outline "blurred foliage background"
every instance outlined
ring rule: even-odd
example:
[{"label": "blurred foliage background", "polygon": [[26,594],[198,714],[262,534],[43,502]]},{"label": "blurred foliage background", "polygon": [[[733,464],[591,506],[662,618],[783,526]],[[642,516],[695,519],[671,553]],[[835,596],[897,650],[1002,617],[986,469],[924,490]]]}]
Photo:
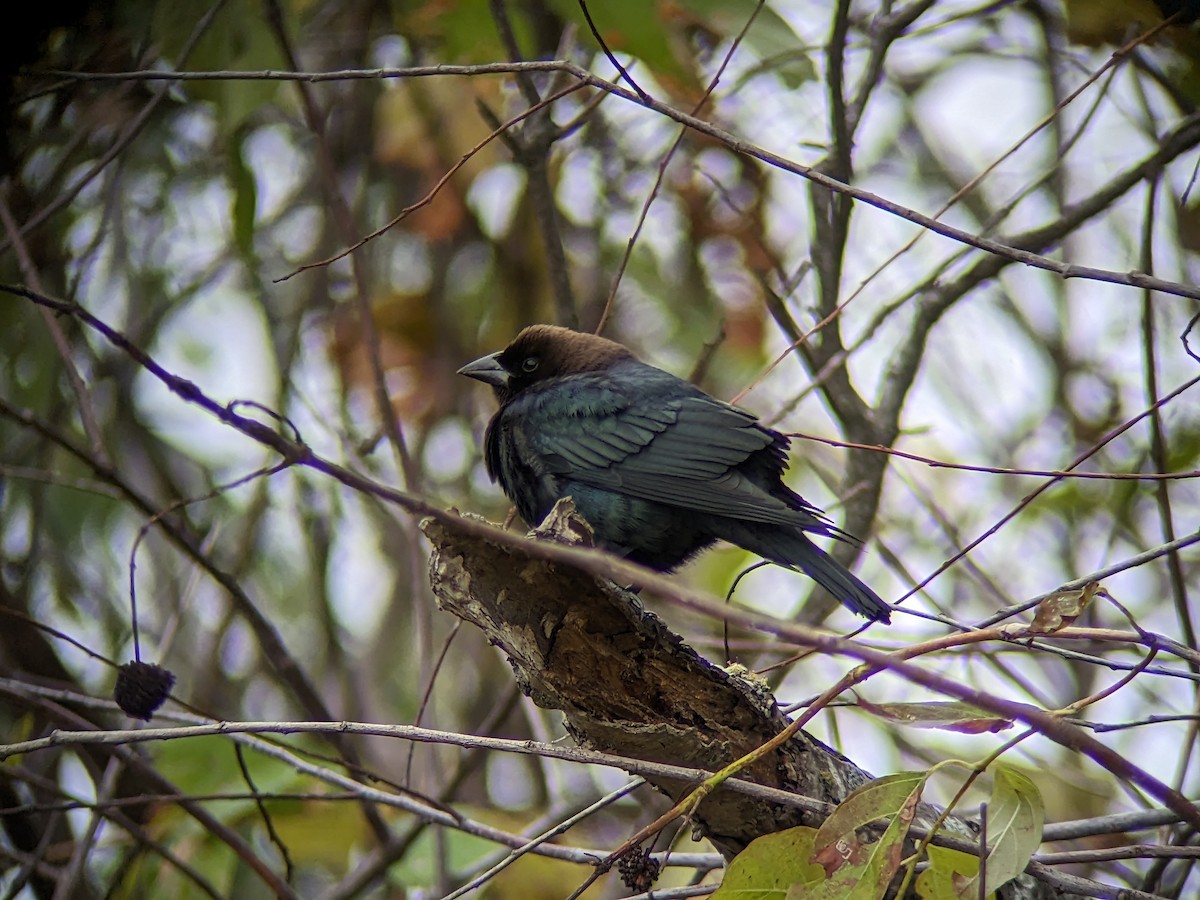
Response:
[{"label": "blurred foliage background", "polygon": [[[1143,413],[1198,374],[1195,299],[1044,271],[969,247],[738,152],[727,135],[924,214],[971,233],[1071,264],[1196,284],[1200,218],[1193,190],[1200,130],[1196,30],[1173,25],[1129,46],[1163,17],[1151,2],[819,3],[808,0],[618,0],[589,6],[598,33],[643,92],[720,130],[691,132],[641,104],[588,87],[488,141],[497,126],[574,81],[567,71],[386,77],[379,69],[563,59],[616,82],[616,69],[570,0],[115,2],[35,10],[9,100],[0,213],[0,280],[81,305],[217,402],[247,401],[285,416],[315,452],[437,503],[504,519],[508,505],[484,474],[479,447],[492,398],[454,370],[537,320],[603,330],[652,362],[756,411],[777,428],[977,466],[1057,472],[1090,451],[1082,470],[1103,473],[1195,472],[1200,451],[1196,390]],[[220,720],[361,720],[553,741],[562,727],[518,694],[503,658],[432,605],[424,549],[412,515],[299,466],[262,474],[278,457],[180,397],[93,329],[5,293],[0,310],[0,739],[15,741],[63,728],[127,727],[110,704],[114,665],[134,657],[129,582],[135,581],[142,654],[176,673],[175,699]],[[263,880],[213,823],[238,836],[301,897],[443,896],[495,856],[496,845],[343,796],[290,766],[209,738],[139,745],[135,762],[94,746],[10,757],[0,768],[0,886],[10,897],[263,896]],[[999,530],[904,604],[967,624],[1106,567],[1136,560],[1103,582],[1140,625],[1195,649],[1196,549],[1135,559],[1197,529],[1200,496],[1194,480],[1060,480],[1022,506],[1048,478],[958,470],[796,439],[792,485],[868,543],[855,567],[886,599],[898,599],[992,527]],[[370,784],[405,785],[510,832],[563,818],[622,782],[609,770],[378,738],[335,741],[288,738],[301,751],[354,760]],[[1127,725],[1104,740],[1194,797],[1198,666],[1166,658],[1081,717]],[[982,688],[1054,710],[1112,683],[1143,654],[1133,645],[1093,644],[1077,658],[1015,646],[939,655],[925,664]],[[987,754],[1004,736],[909,731],[842,709],[822,715],[812,730],[878,774]],[[1033,738],[1008,755],[1039,781],[1053,821],[1145,806],[1145,798],[1057,745]],[[848,631],[857,624],[791,574],[761,569],[742,582],[734,602]],[[485,889],[494,897],[563,897],[584,878],[583,867],[528,856]],[[610,848],[662,806],[641,792],[570,831],[571,846]],[[1200,884],[1187,865],[1130,861],[1101,868],[1101,877],[1182,897]],[[806,657],[777,683],[782,702],[811,697],[845,671],[842,661]],[[750,558],[721,548],[679,574],[720,597]],[[903,614],[865,639],[890,648],[946,632],[947,625]],[[663,615],[711,658],[721,658],[720,625],[667,609]],[[883,675],[865,688],[874,701],[927,699],[916,687]],[[792,651],[734,634],[740,656],[764,664]],[[1118,610],[1099,602],[1080,623],[1128,630]],[[344,74],[316,80],[249,76],[280,71]],[[202,821],[173,796],[203,798]],[[410,210],[350,256],[338,254]],[[167,72],[226,74],[163,81]],[[240,412],[276,426],[260,407]]]}]

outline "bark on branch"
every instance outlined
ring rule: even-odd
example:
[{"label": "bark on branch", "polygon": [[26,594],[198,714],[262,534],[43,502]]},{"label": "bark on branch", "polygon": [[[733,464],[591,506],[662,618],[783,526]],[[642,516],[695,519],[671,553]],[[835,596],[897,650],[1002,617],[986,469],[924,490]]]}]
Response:
[{"label": "bark on branch", "polygon": [[[506,654],[522,689],[541,707],[562,711],[568,731],[581,746],[617,755],[715,771],[765,743],[789,724],[769,691],[759,681],[709,663],[644,607],[636,594],[571,568],[525,557],[520,552],[458,532],[451,522],[426,519],[421,527],[434,546],[430,566],[432,588],[440,607],[477,626]],[[834,805],[873,777],[835,750],[801,731],[788,742],[741,777]],[[694,816],[697,829],[728,858],[761,835],[799,825],[820,826],[821,815],[720,789],[704,801]],[[591,543],[591,532],[569,498],[560,502],[535,532],[540,538],[569,543]],[[1002,891],[1007,898],[1055,897],[1061,895],[1027,876]],[[668,779],[647,779],[658,789],[676,801],[695,785]],[[962,836],[975,837],[973,824],[952,817],[943,827]],[[915,824],[930,826],[937,811],[923,805]]]}]

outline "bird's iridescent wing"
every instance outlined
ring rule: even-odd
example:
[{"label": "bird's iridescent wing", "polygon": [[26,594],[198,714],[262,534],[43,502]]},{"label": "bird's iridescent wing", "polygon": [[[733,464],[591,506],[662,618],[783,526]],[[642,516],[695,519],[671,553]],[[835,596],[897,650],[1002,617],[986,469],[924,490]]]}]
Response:
[{"label": "bird's iridescent wing", "polygon": [[752,471],[769,472],[777,479],[784,465],[782,453],[773,448],[779,437],[758,425],[755,416],[697,392],[690,396],[663,397],[652,390],[637,395],[631,390],[576,391],[570,409],[558,409],[559,415],[543,418],[532,442],[548,472],[580,483],[691,510],[750,521],[796,525],[824,530],[826,524],[797,496],[791,504],[759,486],[749,476]]}]

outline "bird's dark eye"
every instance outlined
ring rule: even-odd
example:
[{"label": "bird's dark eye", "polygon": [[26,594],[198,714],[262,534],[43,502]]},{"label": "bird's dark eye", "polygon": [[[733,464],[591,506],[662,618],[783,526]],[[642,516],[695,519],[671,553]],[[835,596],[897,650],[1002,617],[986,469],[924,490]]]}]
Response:
[{"label": "bird's dark eye", "polygon": [[540,359],[536,356],[529,356],[524,359],[521,364],[522,371],[527,374],[531,374],[536,371],[540,363]]}]

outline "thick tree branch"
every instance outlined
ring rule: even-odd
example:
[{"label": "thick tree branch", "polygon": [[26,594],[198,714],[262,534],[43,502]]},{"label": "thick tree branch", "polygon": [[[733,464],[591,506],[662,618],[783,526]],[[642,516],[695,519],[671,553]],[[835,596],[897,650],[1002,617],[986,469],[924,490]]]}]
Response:
[{"label": "thick tree branch", "polygon": [[[709,770],[718,770],[777,736],[790,723],[761,681],[714,665],[696,654],[632,593],[573,568],[535,559],[457,528],[450,521],[430,519],[422,527],[434,546],[430,565],[432,586],[441,607],[475,625],[507,655],[519,685],[539,706],[562,711],[568,732],[583,746],[606,753]],[[741,774],[749,780],[834,805],[873,777],[841,754],[800,730],[793,739]],[[696,825],[727,857],[735,854],[760,835],[802,824],[816,827],[825,816],[721,788],[704,800],[695,812]],[[569,544],[590,542],[590,531],[569,499],[560,502],[536,533],[543,539]],[[1058,893],[1027,875],[1004,889],[1005,898],[1052,897]],[[691,791],[696,782],[646,775],[649,782],[676,802]],[[972,837],[976,829],[965,820],[950,816],[944,827],[951,833]],[[915,823],[926,828],[938,817],[933,806],[921,805]]]}]

